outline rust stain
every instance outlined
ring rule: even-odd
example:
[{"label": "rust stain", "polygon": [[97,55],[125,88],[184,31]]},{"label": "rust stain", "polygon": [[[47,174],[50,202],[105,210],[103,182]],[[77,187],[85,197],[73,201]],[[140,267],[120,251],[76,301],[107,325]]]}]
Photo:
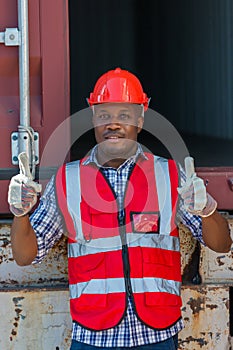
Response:
[{"label": "rust stain", "polygon": [[4,263],[8,263],[14,261],[14,260],[13,258],[8,256],[7,254],[3,254],[2,251],[3,253],[3,249],[0,249],[0,255],[1,253],[0,258],[0,264]]},{"label": "rust stain", "polygon": [[206,304],[206,308],[212,309],[211,310],[219,308],[217,307],[219,306],[212,304]]},{"label": "rust stain", "polygon": [[196,285],[200,285],[201,283],[201,277],[199,272],[200,254],[200,244],[197,243],[193,252],[191,255],[189,260],[187,264],[184,266],[182,278],[182,284],[185,285],[192,284]]},{"label": "rust stain", "polygon": [[188,302],[186,303],[191,306],[190,307],[194,315],[199,313],[200,311],[204,310],[204,307],[202,306],[204,303],[204,302],[203,298],[198,297],[197,299],[190,298]]},{"label": "rust stain", "polygon": [[7,248],[7,246],[11,244],[10,240],[8,238],[4,237],[2,238],[0,238],[0,246],[3,248]]},{"label": "rust stain", "polygon": [[15,297],[12,299],[15,306],[15,310],[16,316],[14,319],[13,326],[13,328],[11,332],[10,341],[14,341],[13,340],[17,335],[17,331],[20,319],[23,320],[24,320],[26,316],[22,315],[23,310],[22,309],[22,304],[20,303],[23,299],[24,301],[24,297]]},{"label": "rust stain", "polygon": [[3,262],[9,263],[7,262],[13,261],[12,255],[11,254],[11,250],[9,253],[9,249],[11,245],[11,243],[10,238],[5,234],[1,234],[1,231],[0,233],[0,264],[5,263]]},{"label": "rust stain", "polygon": [[218,265],[221,266],[225,264],[221,259],[224,259],[226,257],[224,256],[218,256],[216,260],[217,260]]},{"label": "rust stain", "polygon": [[[184,345],[185,346],[185,344],[194,343],[198,344],[198,345],[201,349],[202,347],[207,345],[208,344],[207,341],[202,338],[194,338],[191,336],[190,336],[185,339],[179,341],[180,345]],[[185,349],[187,347],[183,348]]]}]

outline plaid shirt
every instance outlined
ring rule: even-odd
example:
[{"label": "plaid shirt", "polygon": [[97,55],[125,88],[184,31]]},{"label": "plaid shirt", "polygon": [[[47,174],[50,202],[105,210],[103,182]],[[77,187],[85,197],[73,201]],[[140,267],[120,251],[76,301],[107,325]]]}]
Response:
[{"label": "plaid shirt", "polygon": [[[121,323],[115,327],[110,329],[96,332],[87,329],[73,322],[72,339],[94,346],[101,347],[131,347],[155,343],[163,341],[179,332],[183,327],[183,322],[181,319],[174,325],[168,329],[159,331],[151,329],[139,321],[134,311],[131,299],[129,298],[128,306],[126,314]],[[40,204],[30,218],[31,223],[37,235],[38,247],[38,254],[33,263],[41,262],[47,253],[52,247],[56,241],[60,239],[64,231],[63,221],[56,203],[54,183],[54,176],[47,186],[43,196],[41,198]],[[141,156],[147,159],[139,144],[136,155],[127,160],[117,169],[109,167],[102,167],[104,174],[108,179],[115,192],[121,208],[123,209],[123,200],[125,187],[129,173],[133,166],[137,157]],[[185,211],[181,204],[179,205],[177,216],[179,220],[189,227],[194,237],[204,244],[202,237],[202,231],[201,218],[197,216],[192,215]],[[89,164],[93,162],[99,166],[96,157],[96,146],[83,164]],[[185,174],[181,168],[181,183],[185,182]]]}]

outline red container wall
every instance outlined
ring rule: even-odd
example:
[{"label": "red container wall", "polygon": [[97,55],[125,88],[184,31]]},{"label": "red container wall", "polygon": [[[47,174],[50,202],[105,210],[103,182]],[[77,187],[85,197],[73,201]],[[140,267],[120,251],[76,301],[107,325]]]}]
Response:
[{"label": "red container wall", "polygon": [[[35,131],[39,133],[40,140],[39,145],[41,170],[59,166],[64,160],[63,154],[67,155],[69,151],[69,98],[70,94],[69,87],[69,49],[68,16],[68,0],[34,0],[29,2],[29,39],[30,73],[30,115],[31,125]],[[17,131],[20,120],[18,48],[6,46],[2,43],[0,47],[0,136],[2,152],[0,158],[0,189],[1,193],[0,214],[9,213],[7,201],[7,194],[9,179],[13,173],[17,171],[17,166],[12,165],[11,158],[11,133]],[[17,0],[1,0],[0,23],[0,31],[4,32],[6,28],[18,28],[17,5]],[[53,138],[51,146],[47,144]]]},{"label": "red container wall", "polygon": [[196,168],[197,173],[204,181],[206,185],[207,190],[216,200],[218,204],[218,209],[224,211],[232,211],[233,207],[233,167],[212,167],[206,168]]}]

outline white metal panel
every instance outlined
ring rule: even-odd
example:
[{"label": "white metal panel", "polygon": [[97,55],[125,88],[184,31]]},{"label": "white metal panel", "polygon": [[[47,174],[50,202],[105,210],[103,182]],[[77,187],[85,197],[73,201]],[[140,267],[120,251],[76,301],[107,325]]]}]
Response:
[{"label": "white metal panel", "polygon": [[[48,350],[68,350],[70,345],[71,329],[71,321],[69,311],[69,294],[67,286],[67,263],[66,238],[62,239],[52,250],[42,264],[26,267],[19,267],[13,262],[10,241],[10,225],[1,225],[0,226],[0,302],[1,308],[0,329],[0,349],[7,350]],[[201,275],[205,282],[220,284],[210,285],[203,284],[196,286],[182,286],[182,293],[183,305],[182,312],[186,327],[180,334],[180,350],[224,350],[230,348],[229,341],[229,286],[222,284],[230,278],[232,271],[231,254],[216,254],[206,248],[202,248]],[[189,265],[195,252],[196,242],[192,237],[189,231],[182,225],[180,229],[182,261],[182,271]],[[233,232],[233,219],[227,220]]]},{"label": "white metal panel", "polygon": [[[218,253],[214,252],[208,248],[202,247],[200,265],[200,272],[202,276],[202,281],[205,283],[233,283],[233,268],[232,261],[233,251],[226,253]],[[233,217],[228,217],[229,228],[230,228],[232,239],[233,237]]]},{"label": "white metal panel", "polygon": [[50,286],[63,284],[67,285],[67,254],[66,239],[61,239],[51,251],[42,263],[34,265],[23,267],[18,266],[13,259],[10,240],[10,225],[1,224],[0,227],[0,287],[9,286],[11,287],[20,285],[25,287],[26,286],[36,285],[37,287],[42,286]]},{"label": "white metal panel", "polygon": [[184,330],[182,330],[179,336],[179,349],[188,350],[230,350],[229,327],[229,287],[216,285],[210,286],[200,285],[202,286],[187,287],[183,287],[182,292],[183,306],[182,310],[185,326]]},{"label": "white metal panel", "polygon": [[5,350],[68,350],[70,346],[71,330],[71,321],[69,313],[68,291],[55,290],[51,291],[45,290],[36,290],[30,291],[24,290],[0,292],[1,313],[0,324],[0,349]]}]

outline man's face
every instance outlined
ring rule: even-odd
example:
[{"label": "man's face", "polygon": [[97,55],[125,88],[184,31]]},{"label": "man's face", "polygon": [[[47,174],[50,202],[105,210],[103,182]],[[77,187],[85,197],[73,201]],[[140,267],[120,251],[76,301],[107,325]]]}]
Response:
[{"label": "man's face", "polygon": [[135,153],[138,133],[141,131],[143,125],[142,106],[128,103],[107,103],[103,104],[95,105],[93,109],[93,123],[95,130],[95,134],[96,140],[99,145],[98,150],[98,155],[101,160],[102,164],[108,164],[109,166],[113,166],[112,162],[114,159],[118,166],[126,159]]}]

